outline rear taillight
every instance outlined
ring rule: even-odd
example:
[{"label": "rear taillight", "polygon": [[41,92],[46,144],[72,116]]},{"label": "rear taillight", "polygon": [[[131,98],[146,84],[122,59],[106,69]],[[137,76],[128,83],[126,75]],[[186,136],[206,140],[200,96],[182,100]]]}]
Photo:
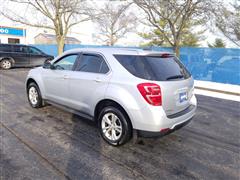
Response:
[{"label": "rear taillight", "polygon": [[140,83],[142,84],[138,84],[137,87],[139,91],[145,100],[150,104],[154,106],[160,106],[162,105],[161,90],[160,86],[154,83]]}]

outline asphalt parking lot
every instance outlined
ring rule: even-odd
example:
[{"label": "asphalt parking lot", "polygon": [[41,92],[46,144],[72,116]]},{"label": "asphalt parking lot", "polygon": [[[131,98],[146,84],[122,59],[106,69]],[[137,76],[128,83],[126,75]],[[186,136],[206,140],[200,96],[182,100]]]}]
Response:
[{"label": "asphalt parking lot", "polygon": [[81,118],[52,106],[48,106],[40,109],[32,109],[28,104],[25,92],[24,81],[29,69],[20,68],[6,71],[0,70],[0,153],[0,179],[40,179],[38,180],[51,179],[220,179],[227,180],[240,178],[240,121],[240,103],[197,95],[199,105],[196,115],[192,122],[185,127],[174,133],[159,139],[144,139],[137,144],[131,142],[118,148],[113,147],[108,145],[102,140],[94,123],[87,122]]}]

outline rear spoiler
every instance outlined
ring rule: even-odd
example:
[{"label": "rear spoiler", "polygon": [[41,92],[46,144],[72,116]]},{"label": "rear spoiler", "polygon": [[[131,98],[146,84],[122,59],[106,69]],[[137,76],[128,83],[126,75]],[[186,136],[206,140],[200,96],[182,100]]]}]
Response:
[{"label": "rear spoiler", "polygon": [[146,56],[159,57],[164,58],[173,57],[176,55],[173,53],[165,52],[167,53],[163,52],[165,53],[153,53],[145,54]]}]

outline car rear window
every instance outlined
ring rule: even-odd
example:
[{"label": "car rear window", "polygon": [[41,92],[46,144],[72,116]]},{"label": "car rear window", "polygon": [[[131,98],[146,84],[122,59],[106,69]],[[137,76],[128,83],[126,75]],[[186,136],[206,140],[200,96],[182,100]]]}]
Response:
[{"label": "car rear window", "polygon": [[135,76],[143,79],[157,81],[164,81],[177,80],[186,79],[190,77],[191,75],[183,65],[175,56],[171,55],[146,56],[138,55],[114,55],[114,56],[122,66]]}]

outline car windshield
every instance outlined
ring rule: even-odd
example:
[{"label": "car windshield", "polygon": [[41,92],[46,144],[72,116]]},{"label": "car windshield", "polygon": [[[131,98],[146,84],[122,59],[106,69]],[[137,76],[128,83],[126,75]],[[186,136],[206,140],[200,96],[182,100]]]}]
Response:
[{"label": "car windshield", "polygon": [[40,55],[44,53],[38,49],[33,47],[29,47],[29,51],[31,54],[35,54]]},{"label": "car windshield", "polygon": [[157,81],[164,81],[177,80],[186,79],[190,77],[191,75],[183,65],[175,56],[171,55],[148,56],[136,55],[117,55],[115,54],[114,56],[122,66],[135,76],[143,79]]}]

